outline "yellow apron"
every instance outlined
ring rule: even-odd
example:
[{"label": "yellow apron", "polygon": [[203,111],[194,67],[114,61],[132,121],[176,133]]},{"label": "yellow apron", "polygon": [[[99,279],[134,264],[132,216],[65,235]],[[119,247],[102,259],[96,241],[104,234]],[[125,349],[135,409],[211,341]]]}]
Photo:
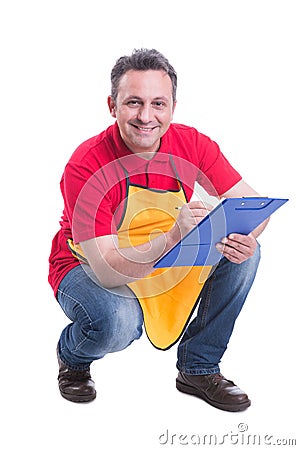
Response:
[{"label": "yellow apron", "polygon": [[[157,349],[166,350],[176,343],[181,336],[194,310],[202,288],[211,270],[211,266],[201,266],[185,267],[158,268],[146,277],[127,285],[134,292],[143,310],[145,330],[150,341]],[[174,224],[179,213],[175,207],[186,203],[186,197],[180,181],[176,172],[178,183],[178,191],[155,190],[131,184],[127,176],[127,200],[121,223],[118,228],[119,247],[123,248],[140,245],[153,239],[162,233],[169,231]],[[72,241],[68,240],[69,247],[73,254],[83,262],[87,262],[79,245],[74,245]]]}]

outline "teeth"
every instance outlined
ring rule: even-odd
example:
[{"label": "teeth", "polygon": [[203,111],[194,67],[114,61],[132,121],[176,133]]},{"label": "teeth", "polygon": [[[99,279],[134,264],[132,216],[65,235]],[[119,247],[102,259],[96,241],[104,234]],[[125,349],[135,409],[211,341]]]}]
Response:
[{"label": "teeth", "polygon": [[138,127],[140,130],[145,131],[150,131],[153,129],[151,128]]}]

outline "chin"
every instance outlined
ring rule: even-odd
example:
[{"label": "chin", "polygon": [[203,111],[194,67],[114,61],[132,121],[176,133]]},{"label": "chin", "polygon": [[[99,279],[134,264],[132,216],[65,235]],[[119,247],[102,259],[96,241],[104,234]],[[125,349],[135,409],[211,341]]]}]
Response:
[{"label": "chin", "polygon": [[130,148],[135,148],[135,149],[136,152],[141,151],[139,152],[151,151],[155,151],[158,149],[160,141],[160,139],[157,139],[149,141],[141,139],[135,139],[137,140],[132,140]]}]

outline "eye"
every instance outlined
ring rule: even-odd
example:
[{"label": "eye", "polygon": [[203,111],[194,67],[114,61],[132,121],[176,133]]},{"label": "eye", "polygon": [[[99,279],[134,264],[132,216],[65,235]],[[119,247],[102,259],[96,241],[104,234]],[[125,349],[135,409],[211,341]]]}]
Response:
[{"label": "eye", "polygon": [[142,103],[138,100],[130,100],[126,102],[127,106],[131,107],[135,107],[140,105]]},{"label": "eye", "polygon": [[157,101],[153,102],[153,107],[157,109],[163,109],[166,105],[167,104],[163,101]]}]

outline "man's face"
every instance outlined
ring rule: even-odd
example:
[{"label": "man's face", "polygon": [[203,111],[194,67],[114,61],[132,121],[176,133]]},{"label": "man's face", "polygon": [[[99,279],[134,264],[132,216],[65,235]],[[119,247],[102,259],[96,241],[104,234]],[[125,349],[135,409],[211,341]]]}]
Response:
[{"label": "man's face", "polygon": [[160,139],[168,129],[172,120],[175,107],[172,95],[172,83],[168,74],[163,71],[148,70],[146,71],[138,71],[130,70],[121,77],[116,102],[110,97],[108,99],[109,108],[112,116],[116,118],[122,138],[129,149],[135,153],[150,152],[154,152],[158,150],[160,143]]}]

